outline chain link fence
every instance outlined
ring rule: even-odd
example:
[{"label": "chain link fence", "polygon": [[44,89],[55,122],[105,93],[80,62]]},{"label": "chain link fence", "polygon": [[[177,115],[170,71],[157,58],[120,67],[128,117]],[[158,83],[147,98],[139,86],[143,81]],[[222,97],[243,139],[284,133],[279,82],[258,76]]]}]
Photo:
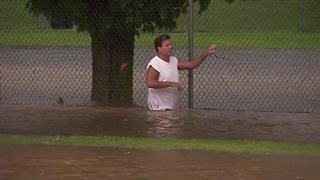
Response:
[{"label": "chain link fence", "polygon": [[[229,3],[224,0],[211,0],[207,9],[202,14],[198,13],[200,5],[196,1],[193,5],[193,25],[192,34],[188,34],[188,13],[181,14],[176,18],[177,26],[172,29],[155,28],[154,33],[145,32],[154,22],[149,19],[155,16],[175,17],[178,12],[187,10],[187,1],[172,1],[170,5],[178,11],[170,11],[166,9],[168,1],[118,1],[87,1],[87,4],[79,3],[84,1],[31,1],[31,7],[42,6],[42,11],[32,10],[25,0],[1,0],[0,5],[0,104],[87,106],[100,99],[118,101],[130,100],[136,105],[145,107],[147,100],[147,89],[145,83],[146,67],[149,60],[155,56],[153,41],[158,34],[167,33],[171,35],[174,48],[174,56],[185,60],[189,58],[189,35],[192,35],[192,53],[195,58],[213,42],[218,44],[216,56],[212,55],[200,66],[193,70],[193,79],[189,79],[188,71],[180,71],[180,78],[185,90],[179,96],[179,107],[186,108],[191,100],[194,108],[253,111],[302,112],[320,112],[320,0],[276,0],[236,1]],[[83,28],[97,25],[102,24],[104,28],[114,25],[113,31],[99,31],[107,37],[103,40],[95,35],[97,31]],[[136,28],[139,35],[128,36],[124,27],[132,27],[140,21],[147,23],[144,27]],[[173,27],[170,21],[159,21],[160,27]],[[101,13],[110,12],[119,16],[101,17]],[[122,24],[117,22],[122,17],[128,18]],[[192,91],[188,91],[189,81],[193,82]],[[79,17],[93,18],[84,22]],[[135,15],[144,17],[138,20]],[[135,37],[132,41],[125,38]]]}]

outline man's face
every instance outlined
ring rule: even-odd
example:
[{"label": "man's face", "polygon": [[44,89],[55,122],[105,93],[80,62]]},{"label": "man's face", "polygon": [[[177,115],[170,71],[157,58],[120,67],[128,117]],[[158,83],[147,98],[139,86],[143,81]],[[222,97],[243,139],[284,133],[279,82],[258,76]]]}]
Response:
[{"label": "man's face", "polygon": [[170,56],[172,51],[172,44],[170,39],[162,41],[162,46],[158,48],[158,53],[159,53],[165,56]]}]

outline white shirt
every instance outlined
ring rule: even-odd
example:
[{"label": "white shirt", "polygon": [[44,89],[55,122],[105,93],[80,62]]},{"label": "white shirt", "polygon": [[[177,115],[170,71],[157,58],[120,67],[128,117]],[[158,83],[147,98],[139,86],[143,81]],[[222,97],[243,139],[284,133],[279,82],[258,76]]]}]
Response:
[{"label": "white shirt", "polygon": [[[178,100],[178,91],[176,88],[170,87],[166,87],[168,88],[153,89],[155,88],[148,88],[148,106],[150,110],[161,110],[172,109],[176,107]],[[166,81],[179,82],[178,61],[176,57],[170,56],[169,62],[167,62],[161,59],[157,56],[156,56],[152,59],[151,59],[147,66],[147,69],[151,66],[157,71],[159,72],[159,81]]]}]

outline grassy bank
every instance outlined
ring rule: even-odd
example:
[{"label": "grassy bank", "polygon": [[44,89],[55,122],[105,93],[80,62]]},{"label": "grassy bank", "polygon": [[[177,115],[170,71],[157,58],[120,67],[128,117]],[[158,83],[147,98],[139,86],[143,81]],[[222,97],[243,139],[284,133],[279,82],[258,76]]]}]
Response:
[{"label": "grassy bank", "polygon": [[[214,42],[223,47],[247,47],[270,48],[320,48],[320,33],[302,33],[298,32],[278,31],[236,31],[234,32],[211,32],[195,33],[193,37],[193,42],[195,47],[207,47],[210,43]],[[136,38],[136,47],[151,47],[153,43],[154,39],[157,34],[144,34],[139,37],[141,38]],[[176,47],[183,47],[187,46],[188,38],[187,40],[188,34],[184,33],[171,33],[173,41],[173,45]]]},{"label": "grassy bank", "polygon": [[287,154],[311,156],[315,156],[320,157],[320,144],[301,144],[265,141],[243,140],[211,140],[189,139],[165,138],[155,138],[133,137],[103,136],[51,136],[29,135],[14,135],[2,134],[0,137],[0,144],[15,144],[34,145],[38,144],[43,145],[55,145],[78,146],[108,147],[124,148],[145,149],[170,150],[201,150],[219,152],[238,153],[261,154]]},{"label": "grassy bank", "polygon": [[[311,33],[285,32],[280,31],[278,32],[224,32],[202,33],[198,33],[193,36],[194,47],[207,47],[209,43],[215,42],[221,47],[247,47],[270,48],[320,48],[320,33]],[[86,33],[77,33],[70,30],[50,30],[42,32],[2,32],[0,38],[0,45],[29,46],[74,46],[89,47],[91,43],[91,37]],[[135,39],[135,47],[148,47],[152,48],[154,39],[157,34],[152,34],[146,33]],[[188,35],[185,33],[171,33],[173,41],[175,47],[187,47],[187,39]]]},{"label": "grassy bank", "polygon": [[[320,3],[315,0],[302,1],[300,0],[279,0],[239,1],[229,4],[222,0],[213,0],[207,11],[202,15],[197,15],[195,6],[194,21],[194,46],[201,47],[206,47],[210,43],[215,42],[220,46],[249,47],[276,48],[320,48],[320,23],[318,7],[320,7]],[[43,17],[33,17],[25,8],[26,0],[4,0],[0,2],[0,45],[45,46],[90,46],[91,39],[88,33],[77,33],[70,29],[66,30],[55,30],[50,28],[48,20]],[[188,42],[187,29],[187,15],[182,15],[177,21],[178,27],[169,33],[173,36],[175,47],[186,47]],[[135,47],[152,47],[153,41],[156,34],[143,33],[140,37],[136,37]]]}]

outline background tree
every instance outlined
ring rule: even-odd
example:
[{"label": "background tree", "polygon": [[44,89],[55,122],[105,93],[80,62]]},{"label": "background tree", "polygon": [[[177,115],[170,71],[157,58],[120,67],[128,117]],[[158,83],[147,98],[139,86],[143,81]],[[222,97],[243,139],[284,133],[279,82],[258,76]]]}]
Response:
[{"label": "background tree", "polygon": [[[28,0],[26,6],[30,13],[36,16],[43,15],[49,20],[63,19],[69,26],[76,25],[79,31],[86,31],[91,35],[92,61],[92,85],[91,100],[103,103],[132,103],[132,95],[133,81],[132,83],[133,69],[134,41],[135,36],[142,32],[153,32],[157,29],[164,29],[168,30],[176,28],[176,21],[179,16],[187,11],[187,0],[93,0]],[[193,0],[199,2],[199,12],[204,11],[208,6],[211,0]],[[225,0],[231,2],[234,0]]]}]

